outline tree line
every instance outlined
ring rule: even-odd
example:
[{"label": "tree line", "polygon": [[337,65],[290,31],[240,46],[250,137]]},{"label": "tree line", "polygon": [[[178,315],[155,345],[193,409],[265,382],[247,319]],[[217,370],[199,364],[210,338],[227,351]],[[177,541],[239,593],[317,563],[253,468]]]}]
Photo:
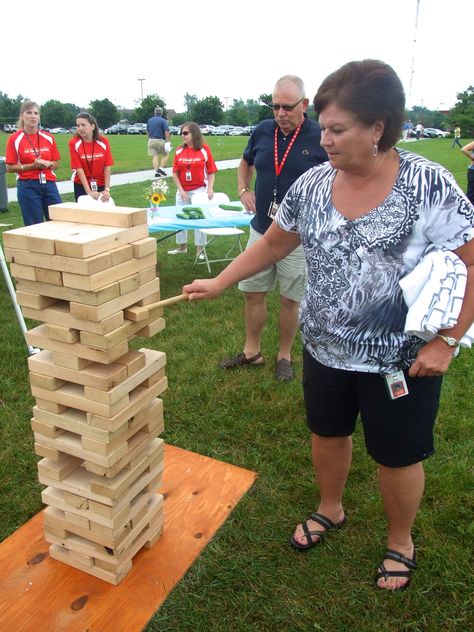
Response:
[{"label": "tree line", "polygon": [[[153,114],[156,106],[162,107],[165,118],[169,118],[169,123],[179,126],[187,121],[217,125],[226,124],[243,126],[256,124],[262,120],[272,117],[271,94],[260,94],[258,99],[235,99],[227,109],[217,96],[209,96],[199,99],[196,95],[185,93],[184,97],[185,111],[180,113],[170,112],[173,116],[168,117],[168,111],[164,99],[157,94],[149,94],[132,110],[117,108],[109,99],[93,100],[85,108],[69,103],[63,103],[57,100],[49,100],[41,104],[41,122],[44,127],[62,127],[69,128],[75,125],[76,116],[81,111],[86,110],[95,116],[101,128],[105,129],[121,120],[132,122],[146,122]],[[422,106],[416,106],[406,112],[406,117],[415,122],[421,121],[425,127],[432,127],[449,130],[456,124],[461,127],[463,137],[474,137],[474,86],[469,86],[467,90],[458,94],[456,103],[452,109],[446,113],[435,110],[430,110]],[[11,124],[17,122],[21,103],[27,98],[21,95],[13,98],[0,91],[0,129],[7,123]],[[312,105],[309,109],[311,117]]]}]

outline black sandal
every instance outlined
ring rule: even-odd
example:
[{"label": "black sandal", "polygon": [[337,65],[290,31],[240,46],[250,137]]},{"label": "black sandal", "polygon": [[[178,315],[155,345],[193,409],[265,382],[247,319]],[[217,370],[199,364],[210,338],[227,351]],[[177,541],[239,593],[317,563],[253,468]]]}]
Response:
[{"label": "black sandal", "polygon": [[[328,531],[341,529],[346,524],[346,515],[339,523],[335,523],[325,516],[319,513],[312,513],[306,520],[301,523],[305,536],[307,540],[307,544],[300,544],[294,537],[294,535],[291,536],[290,541],[291,546],[299,550],[307,550],[319,544],[322,540],[324,536]],[[310,519],[318,523],[326,529],[323,531],[318,530],[310,531],[307,524]],[[313,540],[311,536],[318,536],[318,540]]]},{"label": "black sandal", "polygon": [[247,358],[243,352],[242,352],[232,357],[219,363],[219,367],[226,370],[233,369],[239,367],[250,366],[263,366],[265,361],[258,362],[262,357],[261,351],[255,355],[249,358]]},{"label": "black sandal", "polygon": [[[404,564],[408,570],[404,571],[403,570],[397,571],[388,571],[385,567],[383,563],[380,565],[374,580],[377,589],[392,592],[406,590],[410,584],[413,571],[417,569],[415,549],[413,552],[413,558],[408,558],[393,549],[387,549],[384,555],[384,559],[389,559]],[[404,577],[408,578],[408,581],[400,587],[392,589],[382,587],[378,585],[378,579],[383,578],[386,580],[391,577]]]}]

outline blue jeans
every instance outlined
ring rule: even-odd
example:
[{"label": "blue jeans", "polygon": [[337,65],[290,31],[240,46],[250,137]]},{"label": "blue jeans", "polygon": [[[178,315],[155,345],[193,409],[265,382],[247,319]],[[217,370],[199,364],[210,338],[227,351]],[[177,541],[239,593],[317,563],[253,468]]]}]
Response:
[{"label": "blue jeans", "polygon": [[459,138],[454,138],[451,148],[454,148],[456,144],[457,145],[461,148],[462,148],[462,144],[460,142]]},{"label": "blue jeans", "polygon": [[19,179],[17,182],[17,196],[25,226],[43,222],[43,219],[49,220],[48,206],[58,204],[62,202],[55,182],[49,181],[43,184],[36,180],[23,180]]}]

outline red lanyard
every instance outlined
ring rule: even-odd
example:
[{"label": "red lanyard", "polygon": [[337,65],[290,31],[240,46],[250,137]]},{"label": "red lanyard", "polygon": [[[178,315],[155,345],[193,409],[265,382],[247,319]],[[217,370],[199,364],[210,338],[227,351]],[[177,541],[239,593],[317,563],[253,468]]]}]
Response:
[{"label": "red lanyard", "polygon": [[289,153],[300,131],[303,122],[298,125],[295,131],[291,140],[284,154],[280,164],[278,164],[278,132],[279,128],[277,124],[275,128],[274,139],[274,156],[275,172],[277,177],[280,175]]},{"label": "red lanyard", "polygon": [[88,168],[89,172],[91,178],[93,178],[93,174],[92,171],[94,156],[95,144],[95,140],[93,140],[92,145],[92,153],[90,165],[88,160],[87,153],[84,141],[82,139],[82,143],[84,154],[84,158]]}]

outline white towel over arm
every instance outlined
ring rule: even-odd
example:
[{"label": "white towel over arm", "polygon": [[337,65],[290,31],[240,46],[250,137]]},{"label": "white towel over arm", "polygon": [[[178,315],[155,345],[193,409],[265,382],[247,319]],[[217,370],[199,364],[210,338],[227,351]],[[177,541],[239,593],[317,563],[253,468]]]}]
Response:
[{"label": "white towel over arm", "polygon": [[[454,327],[457,321],[464,297],[467,279],[466,266],[454,252],[442,250],[429,253],[421,261],[409,274],[399,281],[408,310],[405,326],[405,332],[421,338],[426,341],[432,340],[440,329],[448,329]],[[459,342],[462,346],[470,348],[474,339],[474,326],[473,324]]]}]

